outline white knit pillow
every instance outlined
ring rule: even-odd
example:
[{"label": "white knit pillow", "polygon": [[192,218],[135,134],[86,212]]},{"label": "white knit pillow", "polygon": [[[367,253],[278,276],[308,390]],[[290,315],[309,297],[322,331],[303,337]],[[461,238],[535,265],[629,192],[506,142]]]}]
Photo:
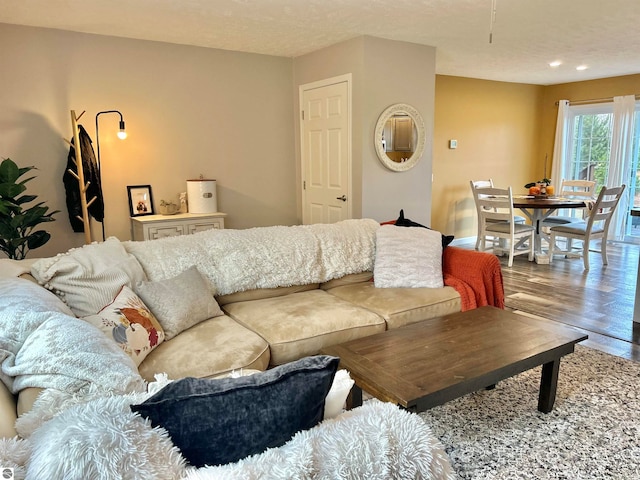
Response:
[{"label": "white knit pillow", "polygon": [[399,227],[391,225],[382,225],[376,233],[376,251],[374,269],[374,283],[377,288],[416,288],[420,287],[435,288],[440,288],[444,287],[442,267],[442,246],[441,233],[430,229],[418,227]]},{"label": "white knit pillow", "polygon": [[78,317],[95,314],[114,299],[124,285],[131,287],[138,281],[146,280],[145,273],[135,257],[127,252],[117,238],[111,237],[101,243],[94,243],[77,248],[51,258],[44,258],[34,263],[31,269],[32,274],[40,284],[51,290],[63,300]]}]

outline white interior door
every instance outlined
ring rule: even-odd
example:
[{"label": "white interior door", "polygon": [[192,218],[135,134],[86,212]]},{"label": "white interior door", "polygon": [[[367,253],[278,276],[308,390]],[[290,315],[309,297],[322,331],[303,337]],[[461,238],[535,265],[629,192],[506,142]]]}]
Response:
[{"label": "white interior door", "polygon": [[303,224],[322,223],[331,223],[350,218],[352,214],[350,199],[351,165],[351,134],[350,75],[300,86],[302,186]]}]

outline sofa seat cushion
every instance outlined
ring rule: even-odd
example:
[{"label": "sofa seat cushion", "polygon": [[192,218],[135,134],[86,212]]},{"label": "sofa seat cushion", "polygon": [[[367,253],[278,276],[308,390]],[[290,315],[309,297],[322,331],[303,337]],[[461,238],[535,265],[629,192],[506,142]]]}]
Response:
[{"label": "sofa seat cushion", "polygon": [[140,375],[147,381],[153,381],[156,373],[166,373],[171,380],[185,377],[208,378],[231,372],[233,370],[246,369],[265,370],[269,364],[269,346],[265,340],[227,316],[223,315],[205,320],[182,332],[172,339],[164,342],[151,352],[138,367]]},{"label": "sofa seat cushion", "polygon": [[0,416],[0,438],[4,437],[9,438],[13,437],[17,434],[14,423],[17,419],[16,400],[14,396],[9,389],[5,386],[3,382],[0,382],[0,412],[3,412]]},{"label": "sofa seat cushion", "polygon": [[376,288],[372,282],[342,286],[327,290],[327,292],[341,299],[374,312],[384,318],[389,329],[398,327],[428,319],[461,311],[461,302],[460,295],[451,287],[435,288]]},{"label": "sofa seat cushion", "polygon": [[304,291],[313,290],[319,288],[319,283],[312,283],[314,284],[300,285],[295,285],[286,287],[266,288],[255,289],[238,292],[226,295],[217,296],[216,299],[219,305],[222,306],[231,303],[277,297],[283,296]]},{"label": "sofa seat cushion", "polygon": [[270,345],[271,356],[270,365],[280,365],[307,356],[319,353],[323,347],[332,345],[380,332],[386,329],[385,321],[381,316],[345,301],[322,290],[318,289],[310,291],[297,293],[281,297],[233,303],[223,307],[227,314],[246,327],[262,336]]},{"label": "sofa seat cushion", "polygon": [[329,289],[344,285],[348,285],[365,282],[373,281],[373,271],[367,271],[354,274],[347,275],[342,277],[330,280],[319,285],[322,290],[329,290]]}]

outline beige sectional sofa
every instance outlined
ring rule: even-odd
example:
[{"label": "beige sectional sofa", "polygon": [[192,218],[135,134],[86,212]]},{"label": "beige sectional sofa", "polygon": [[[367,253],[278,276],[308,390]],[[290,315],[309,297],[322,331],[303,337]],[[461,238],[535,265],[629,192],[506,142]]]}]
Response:
[{"label": "beige sectional sofa", "polygon": [[[444,263],[434,274],[444,278],[440,288],[379,288],[373,278],[376,262],[376,240],[381,228],[375,221],[365,219],[341,222],[337,224],[284,227],[265,227],[246,230],[213,230],[192,235],[142,242],[121,242],[114,238],[67,252],[52,258],[14,262],[0,259],[1,277],[28,277],[56,294],[79,318],[95,314],[116,297],[125,285],[136,291],[139,284],[163,284],[167,289],[166,305],[146,305],[151,310],[188,311],[187,321],[195,323],[154,347],[136,368],[146,381],[152,381],[157,373],[166,373],[170,379],[186,377],[215,377],[243,369],[261,370],[320,352],[323,347],[487,303],[501,306],[501,272],[494,256],[450,247],[438,250],[435,240],[429,246]],[[223,312],[209,318],[195,318],[189,309],[197,306],[188,297],[197,290],[189,286],[182,292],[172,291],[170,282],[194,265]],[[0,408],[3,420],[1,435],[12,436],[12,426],[18,414],[28,410],[43,387],[33,386],[11,392],[0,382]],[[484,279],[486,285],[466,283],[470,279]],[[453,264],[462,274],[458,278],[450,272]],[[0,305],[0,311],[11,306]]]}]

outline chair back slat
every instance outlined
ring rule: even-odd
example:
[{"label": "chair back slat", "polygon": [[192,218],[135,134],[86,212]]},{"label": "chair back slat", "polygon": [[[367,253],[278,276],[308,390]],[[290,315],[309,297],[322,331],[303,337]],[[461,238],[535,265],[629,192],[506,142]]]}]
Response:
[{"label": "chair back slat", "polygon": [[611,219],[626,187],[626,185],[620,185],[622,186],[608,188],[606,187],[602,187],[588,220],[588,229],[590,230],[594,223],[604,221],[605,223],[604,229],[608,228]]},{"label": "chair back slat", "polygon": [[506,189],[491,187],[485,188],[476,188],[476,193],[478,197],[478,204],[480,208],[480,215],[486,219],[512,222],[513,218],[513,203],[511,187]]},{"label": "chair back slat", "polygon": [[559,195],[563,197],[588,198],[593,198],[595,195],[596,182],[587,180],[568,180],[562,179],[561,188]]}]

